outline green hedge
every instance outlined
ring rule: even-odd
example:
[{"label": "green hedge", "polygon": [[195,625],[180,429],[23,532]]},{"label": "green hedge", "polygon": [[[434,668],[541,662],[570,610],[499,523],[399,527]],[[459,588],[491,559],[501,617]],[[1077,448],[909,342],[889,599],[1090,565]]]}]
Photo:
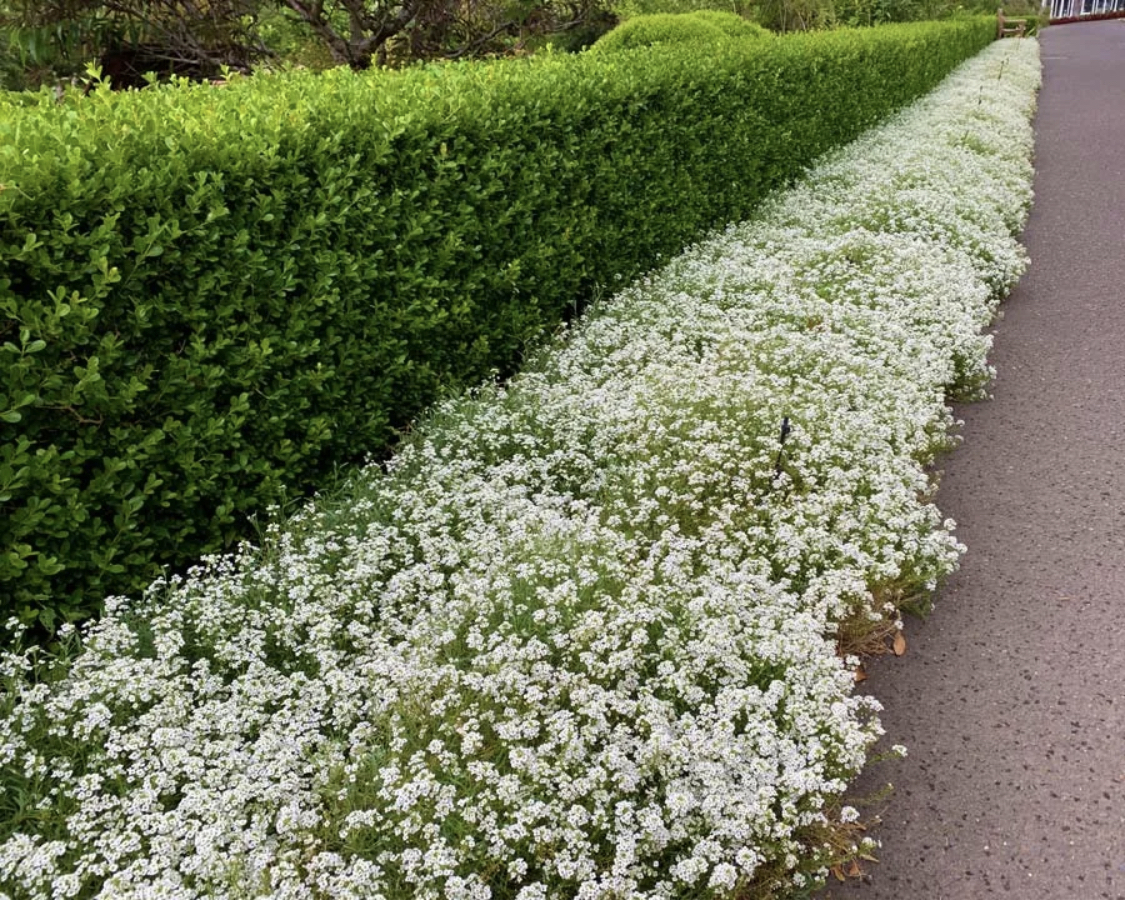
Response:
[{"label": "green hedge", "polygon": [[92,614],[108,593],[138,591],[166,564],[175,568],[246,535],[249,515],[325,481],[335,467],[385,452],[397,432],[438,395],[517,365],[522,351],[591,292],[647,269],[712,227],[745,217],[766,192],[798,175],[811,160],[927,90],[993,38],[993,19],[729,42],[718,48],[682,47],[437,67],[360,76],[344,71],[253,77],[222,88],[185,85],[40,103],[0,118],[0,591],[10,610],[47,626]]},{"label": "green hedge", "polygon": [[770,37],[771,33],[760,25],[736,13],[709,9],[701,9],[686,14],[692,19],[712,24],[729,37],[743,38]]},{"label": "green hedge", "polygon": [[612,6],[619,19],[626,20],[637,16],[669,13],[682,14],[703,10],[715,10],[734,13],[743,16],[752,15],[757,4],[757,0],[614,0]]}]

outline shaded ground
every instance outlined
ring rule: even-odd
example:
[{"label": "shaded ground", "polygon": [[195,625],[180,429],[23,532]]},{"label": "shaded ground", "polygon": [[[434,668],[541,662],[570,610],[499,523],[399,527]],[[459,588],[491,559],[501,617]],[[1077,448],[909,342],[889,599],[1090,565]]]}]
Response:
[{"label": "shaded ground", "polygon": [[991,401],[959,409],[966,443],[943,461],[940,508],[959,522],[958,536],[969,548],[960,571],[940,593],[928,622],[907,621],[908,655],[874,662],[867,686],[885,704],[886,744],[907,744],[909,758],[873,764],[856,789],[859,795],[893,781],[895,794],[862,810],[882,816],[880,865],[869,866],[866,882],[833,883],[821,896],[825,900],[971,900],[997,896],[1029,900],[1125,900],[1125,22],[1118,20],[1048,28],[1042,38],[1044,81],[1036,124],[1036,204],[1024,237],[1034,264],[1005,305],[991,360],[999,372]]}]

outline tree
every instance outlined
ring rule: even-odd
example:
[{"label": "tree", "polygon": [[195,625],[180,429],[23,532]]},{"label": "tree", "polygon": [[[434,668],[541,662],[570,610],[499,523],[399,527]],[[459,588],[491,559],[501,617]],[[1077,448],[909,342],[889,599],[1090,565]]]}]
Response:
[{"label": "tree", "polygon": [[50,66],[59,76],[81,71],[86,62],[96,58],[116,82],[142,83],[145,71],[210,77],[225,67],[248,70],[269,52],[257,36],[258,0],[9,0],[0,13],[0,23],[26,64]]},{"label": "tree", "polygon": [[319,36],[337,62],[358,69],[420,59],[452,58],[520,52],[535,38],[583,30],[593,26],[598,33],[611,27],[615,19],[609,14],[606,0],[327,0],[276,0]]},{"label": "tree", "polygon": [[314,42],[327,51],[311,54],[360,71],[374,65],[395,65],[420,60],[517,53],[550,36],[567,35],[559,43],[570,50],[591,42],[617,22],[607,6],[612,0],[7,0],[0,0],[0,27],[8,33],[25,76],[39,66],[48,80],[81,73],[88,62],[96,59],[116,86],[143,86],[146,72],[213,78],[224,67],[247,71],[267,60],[286,59],[295,46],[307,51]]}]

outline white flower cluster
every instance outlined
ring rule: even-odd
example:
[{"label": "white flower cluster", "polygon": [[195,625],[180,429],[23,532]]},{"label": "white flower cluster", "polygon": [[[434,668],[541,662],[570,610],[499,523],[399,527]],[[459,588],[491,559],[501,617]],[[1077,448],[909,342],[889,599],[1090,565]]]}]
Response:
[{"label": "white flower cluster", "polygon": [[878,607],[871,588],[893,584],[931,586],[955,565],[959,548],[928,496],[927,460],[949,443],[947,391],[978,391],[987,380],[985,324],[1025,261],[1013,238],[1030,204],[1030,117],[1040,73],[1036,43],[1001,41],[959,69],[936,92],[828,160],[754,218],[689,251],[656,275],[597,308],[510,383],[443,405],[387,468],[371,467],[340,497],[323,499],[238,560],[219,560],[134,602],[116,602],[58,677],[29,678],[29,659],[9,654],[0,673],[0,810],[0,886],[11,898],[446,898],[450,900],[735,896],[772,877],[805,882],[803,833],[823,820],[879,731],[874,700],[852,695],[852,674],[836,653],[835,623]]}]

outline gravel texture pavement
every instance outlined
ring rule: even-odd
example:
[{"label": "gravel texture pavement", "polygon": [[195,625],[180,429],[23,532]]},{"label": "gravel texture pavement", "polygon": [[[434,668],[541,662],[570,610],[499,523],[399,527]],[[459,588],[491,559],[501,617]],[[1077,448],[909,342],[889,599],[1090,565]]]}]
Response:
[{"label": "gravel texture pavement", "polygon": [[879,814],[880,864],[866,866],[865,878],[828,886],[822,900],[967,900],[1003,896],[1023,900],[1125,899],[1125,20],[1050,27],[1041,37],[1044,78],[1036,124],[1036,203],[1024,237],[1033,265],[1009,299],[996,329],[994,398],[956,411],[965,421],[963,446],[940,462],[945,473],[937,503],[959,523],[958,536],[969,548],[960,572],[940,591],[930,618],[906,622],[907,654],[874,661],[866,687],[884,703],[885,744],[907,744],[909,757],[873,763],[857,785],[856,796],[870,795],[892,781],[893,795],[862,807],[865,817]]}]

